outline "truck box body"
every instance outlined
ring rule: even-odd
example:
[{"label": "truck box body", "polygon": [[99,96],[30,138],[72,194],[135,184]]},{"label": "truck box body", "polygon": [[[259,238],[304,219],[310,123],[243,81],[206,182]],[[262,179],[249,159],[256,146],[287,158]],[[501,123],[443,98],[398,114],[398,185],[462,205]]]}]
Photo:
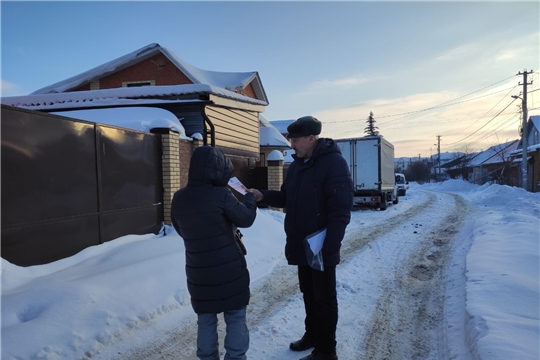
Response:
[{"label": "truck box body", "polygon": [[386,209],[386,201],[392,201],[397,204],[397,190],[394,171],[394,146],[384,138],[380,136],[370,136],[366,137],[345,139],[337,139],[336,142],[340,149],[349,166],[353,182],[355,201],[356,205],[370,205],[379,207],[383,210]]}]

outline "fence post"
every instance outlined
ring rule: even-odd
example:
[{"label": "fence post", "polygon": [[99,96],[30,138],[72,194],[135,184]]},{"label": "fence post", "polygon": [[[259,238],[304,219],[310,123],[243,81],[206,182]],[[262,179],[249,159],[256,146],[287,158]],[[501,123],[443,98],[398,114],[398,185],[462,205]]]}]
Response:
[{"label": "fence post", "polygon": [[[284,158],[282,153],[274,149],[267,157],[268,169],[268,190],[280,190],[281,186],[283,182],[283,170]],[[279,209],[274,209],[276,210],[283,211],[280,207]]]},{"label": "fence post", "polygon": [[163,185],[163,213],[164,223],[168,225],[172,225],[171,218],[171,205],[174,194],[180,187],[180,170],[179,147],[179,134],[169,130],[169,131],[161,134],[162,148],[162,163]]}]

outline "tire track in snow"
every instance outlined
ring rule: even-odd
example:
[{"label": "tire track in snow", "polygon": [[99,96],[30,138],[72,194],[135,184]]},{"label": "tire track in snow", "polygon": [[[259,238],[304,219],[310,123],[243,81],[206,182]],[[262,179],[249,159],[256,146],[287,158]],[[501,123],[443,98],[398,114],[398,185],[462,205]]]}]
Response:
[{"label": "tire track in snow", "polygon": [[446,326],[444,316],[445,294],[445,272],[452,255],[454,239],[470,213],[470,209],[466,202],[458,195],[446,194],[439,194],[439,196],[452,196],[455,205],[449,209],[444,209],[442,216],[438,214],[438,226],[422,239],[410,253],[396,263],[397,267],[393,279],[383,284],[383,294],[378,300],[376,309],[370,321],[368,333],[364,339],[365,357],[371,360],[432,359],[442,359],[448,357]]}]

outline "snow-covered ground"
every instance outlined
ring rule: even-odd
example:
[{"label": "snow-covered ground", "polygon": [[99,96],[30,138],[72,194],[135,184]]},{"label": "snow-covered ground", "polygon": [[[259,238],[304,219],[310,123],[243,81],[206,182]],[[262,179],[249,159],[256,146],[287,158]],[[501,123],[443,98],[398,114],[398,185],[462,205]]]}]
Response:
[{"label": "snow-covered ground", "polygon": [[[438,184],[412,184],[406,196],[385,211],[364,210],[354,211],[342,248],[342,262],[337,269],[339,312],[337,355],[343,360],[368,359],[539,359],[539,272],[540,194],[527,193],[521,189],[495,185],[475,186],[456,179]],[[1,315],[2,359],[195,359],[195,318],[186,288],[183,241],[170,226],[160,235],[127,236],[85,250],[71,257],[50,264],[23,268],[2,260],[1,279],[2,292]],[[251,279],[252,299],[247,309],[251,340],[248,358],[294,360],[306,355],[288,351],[288,343],[303,334],[303,304],[297,288],[295,268],[287,265],[283,255],[285,236],[282,226],[284,214],[259,208],[255,225],[243,230]]]}]

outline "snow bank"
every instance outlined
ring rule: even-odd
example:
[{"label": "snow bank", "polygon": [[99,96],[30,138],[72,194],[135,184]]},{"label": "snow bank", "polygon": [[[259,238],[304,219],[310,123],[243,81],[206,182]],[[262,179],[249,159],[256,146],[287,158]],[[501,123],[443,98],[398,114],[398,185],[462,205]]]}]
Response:
[{"label": "snow bank", "polygon": [[474,185],[461,180],[450,180],[442,183],[426,184],[423,188],[458,193],[476,205],[481,213],[475,222],[472,237],[472,244],[466,260],[466,310],[470,317],[467,324],[466,338],[472,354],[480,359],[501,360],[515,359],[526,360],[538,360],[540,356],[538,341],[540,337],[539,326],[540,317],[539,280],[540,251],[539,247],[540,233],[540,193],[530,193],[521,188],[499,185]]}]

